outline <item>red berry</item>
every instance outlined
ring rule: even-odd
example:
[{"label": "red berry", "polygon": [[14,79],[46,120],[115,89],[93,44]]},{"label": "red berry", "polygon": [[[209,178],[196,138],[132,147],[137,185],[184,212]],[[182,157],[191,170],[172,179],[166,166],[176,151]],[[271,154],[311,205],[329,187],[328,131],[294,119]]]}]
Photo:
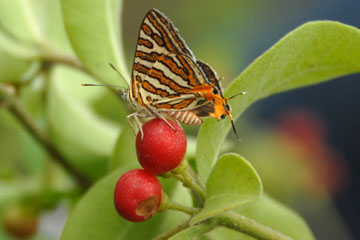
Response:
[{"label": "red berry", "polygon": [[130,221],[136,222],[140,222],[148,219],[154,215],[159,209],[162,197],[162,188],[160,183],[156,176],[142,169],[135,169],[127,172],[120,177],[117,182],[115,187],[114,196],[114,201],[115,207],[119,214],[126,219]]},{"label": "red berry", "polygon": [[3,223],[4,227],[8,233],[15,237],[22,238],[28,238],[32,236],[37,232],[38,222],[38,217],[36,213],[30,209],[23,206],[17,205],[13,205],[15,206],[8,207],[4,210]]},{"label": "red berry", "polygon": [[140,132],[137,134],[136,143],[136,147],[138,159],[142,167],[146,170],[154,174],[161,174],[173,170],[180,164],[184,157],[187,145],[186,135],[180,125],[173,121],[168,119],[168,121],[176,130],[172,129],[164,120],[157,118],[144,124],[142,128],[144,135],[142,140]]}]

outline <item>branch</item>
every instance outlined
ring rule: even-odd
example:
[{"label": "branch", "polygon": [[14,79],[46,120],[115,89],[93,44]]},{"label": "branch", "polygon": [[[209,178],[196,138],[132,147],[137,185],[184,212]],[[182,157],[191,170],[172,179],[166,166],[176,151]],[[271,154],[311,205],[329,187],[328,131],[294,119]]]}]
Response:
[{"label": "branch", "polygon": [[195,213],[199,212],[199,209],[197,208],[190,207],[179,204],[168,199],[167,203],[166,208],[169,209],[180,211],[190,215],[194,215]]},{"label": "branch", "polygon": [[200,204],[202,207],[206,199],[206,195],[204,186],[202,184],[198,179],[196,174],[192,169],[185,159],[184,159],[180,165],[180,166],[171,172],[163,175],[166,177],[170,176],[177,179],[182,182],[184,186],[192,190],[197,196]]},{"label": "branch", "polygon": [[228,228],[230,228],[240,232],[244,233],[257,239],[278,240],[289,240],[293,239],[289,237],[268,227],[235,212],[229,211],[215,218],[218,220],[218,224]]},{"label": "branch", "polygon": [[44,148],[53,159],[66,169],[71,175],[75,178],[82,188],[87,189],[91,185],[89,180],[85,176],[72,166],[60,151],[56,148],[42,131],[36,124],[29,114],[23,107],[18,99],[14,95],[11,88],[7,87],[3,84],[0,84],[0,100],[5,100],[4,103],[8,109],[21,123],[28,131]]},{"label": "branch", "polygon": [[92,77],[97,78],[89,72],[78,59],[63,54],[55,53],[57,52],[52,52],[50,53],[46,53],[39,57],[44,61],[47,61],[51,63],[63,64],[74,68],[79,70],[91,76]]},{"label": "branch", "polygon": [[172,236],[181,231],[189,227],[189,221],[187,221],[183,223],[170,230],[169,231],[157,236],[158,237],[156,237],[151,240],[164,240],[168,239]]}]

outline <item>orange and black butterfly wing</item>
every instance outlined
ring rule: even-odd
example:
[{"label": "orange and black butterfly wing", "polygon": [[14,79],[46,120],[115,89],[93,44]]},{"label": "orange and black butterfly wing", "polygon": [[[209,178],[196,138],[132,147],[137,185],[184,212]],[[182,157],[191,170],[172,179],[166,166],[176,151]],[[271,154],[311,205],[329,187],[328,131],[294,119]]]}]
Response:
[{"label": "orange and black butterfly wing", "polygon": [[197,63],[200,68],[201,68],[205,75],[207,80],[210,82],[208,83],[214,83],[217,90],[218,90],[222,97],[224,97],[223,94],[223,90],[221,86],[220,81],[215,71],[207,64],[199,60],[197,60]]},{"label": "orange and black butterfly wing", "polygon": [[[167,17],[155,9],[149,11],[145,17],[141,26],[134,61],[132,79],[132,91],[133,97],[141,106],[152,106],[160,110],[176,109],[179,110],[191,109],[202,104],[203,99],[196,99],[202,97],[191,90],[195,87],[205,83],[206,79],[202,70],[197,64],[192,52],[186,45],[184,41],[179,35],[177,30]],[[158,103],[161,99],[162,103]]]},{"label": "orange and black butterfly wing", "polygon": [[169,53],[182,54],[187,55],[195,59],[195,58],[191,50],[187,46],[185,42],[179,34],[176,28],[168,18],[157,9],[152,9],[146,14],[143,24],[149,26],[150,31],[147,33],[152,33],[152,38],[156,41],[158,45],[166,49],[165,53]]}]

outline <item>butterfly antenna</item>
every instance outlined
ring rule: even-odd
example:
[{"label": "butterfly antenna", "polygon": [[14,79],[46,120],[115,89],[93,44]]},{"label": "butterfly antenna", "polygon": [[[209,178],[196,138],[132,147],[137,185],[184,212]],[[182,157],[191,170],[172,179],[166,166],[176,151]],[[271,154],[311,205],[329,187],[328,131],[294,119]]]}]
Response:
[{"label": "butterfly antenna", "polygon": [[81,86],[102,86],[111,87],[115,87],[125,90],[127,89],[119,85],[105,84],[81,84]]},{"label": "butterfly antenna", "polygon": [[226,99],[228,100],[232,99],[240,95],[245,95],[246,94],[245,90],[244,92],[241,92],[232,96]]},{"label": "butterfly antenna", "polygon": [[126,84],[128,87],[129,89],[130,87],[128,83],[124,77],[116,67],[111,63],[109,63],[110,67],[118,73],[118,74]]}]

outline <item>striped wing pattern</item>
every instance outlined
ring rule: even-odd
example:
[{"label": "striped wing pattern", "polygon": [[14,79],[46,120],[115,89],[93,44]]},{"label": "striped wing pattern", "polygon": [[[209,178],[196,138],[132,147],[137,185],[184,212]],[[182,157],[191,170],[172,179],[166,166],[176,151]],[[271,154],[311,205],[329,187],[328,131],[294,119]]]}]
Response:
[{"label": "striped wing pattern", "polygon": [[231,114],[230,107],[227,103],[228,98],[224,98],[218,77],[213,69],[207,64],[197,60],[178,33],[178,31],[168,18],[156,9],[152,9],[146,15],[141,25],[134,60],[130,90],[128,92],[128,96],[131,102],[137,107],[139,111],[128,116],[133,116],[138,125],[142,125],[137,117],[144,117],[155,116],[160,117],[166,120],[163,115],[169,116],[183,123],[191,125],[198,125],[202,123],[201,117],[213,117],[219,120],[229,116],[234,132],[236,133]]},{"label": "striped wing pattern", "polygon": [[173,111],[188,111],[199,107],[206,103],[207,99],[197,90],[207,89],[211,89],[210,82],[207,78],[203,70],[199,65],[190,49],[187,46],[172,23],[162,14],[157,10],[151,9],[145,17],[141,26],[134,61],[132,76],[132,83],[130,95],[131,101],[141,109],[146,109],[150,111],[166,112]]}]

